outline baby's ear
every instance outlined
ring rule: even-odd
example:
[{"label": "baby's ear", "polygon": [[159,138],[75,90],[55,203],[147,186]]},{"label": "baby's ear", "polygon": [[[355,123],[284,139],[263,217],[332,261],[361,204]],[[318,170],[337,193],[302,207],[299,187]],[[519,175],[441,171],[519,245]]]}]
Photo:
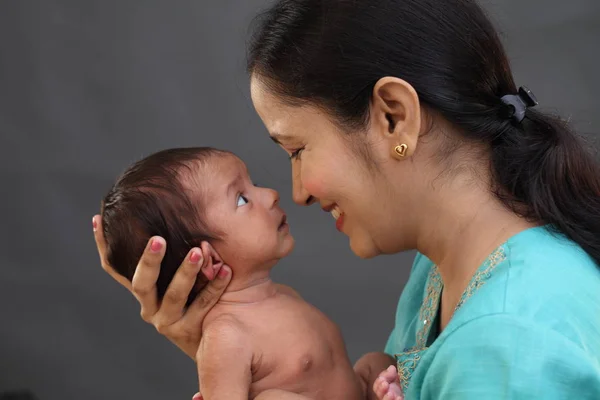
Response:
[{"label": "baby's ear", "polygon": [[211,244],[207,242],[201,242],[201,250],[204,257],[204,263],[203,261],[202,271],[208,280],[212,281],[217,275],[221,268],[223,267],[224,263],[221,257]]}]

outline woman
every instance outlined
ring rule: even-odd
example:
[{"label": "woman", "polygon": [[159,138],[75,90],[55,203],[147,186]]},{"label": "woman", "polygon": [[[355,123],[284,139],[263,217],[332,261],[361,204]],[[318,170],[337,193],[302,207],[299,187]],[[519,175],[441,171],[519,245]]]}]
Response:
[{"label": "woman", "polygon": [[[294,0],[279,0],[264,14],[248,53],[252,100],[270,135],[291,157],[294,201],[300,205],[318,204],[335,215],[337,227],[349,237],[351,249],[362,259],[414,249],[419,251],[398,306],[396,324],[384,352],[396,357],[400,381],[408,399],[530,399],[600,399],[600,168],[576,135],[562,121],[531,109],[538,103],[528,89],[517,89],[502,44],[488,19],[474,0]],[[160,238],[142,257],[132,287],[123,282],[141,302],[143,317],[193,358],[201,336],[197,328],[230,279],[228,269],[186,313],[182,309],[198,270],[184,262],[161,305],[156,302],[155,282],[165,244]],[[96,234],[100,256],[104,260],[103,239],[98,228]],[[365,357],[355,365],[359,373],[365,364]],[[117,279],[108,264],[103,261],[103,267]]]}]

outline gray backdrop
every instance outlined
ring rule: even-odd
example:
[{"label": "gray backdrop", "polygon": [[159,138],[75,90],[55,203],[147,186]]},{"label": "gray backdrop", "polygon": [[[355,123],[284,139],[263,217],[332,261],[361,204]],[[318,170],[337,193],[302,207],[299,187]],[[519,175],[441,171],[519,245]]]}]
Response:
[{"label": "gray backdrop", "polygon": [[[291,285],[341,325],[353,361],[366,351],[381,350],[393,323],[395,305],[409,271],[412,253],[361,262],[348,250],[347,239],[336,232],[332,219],[315,207],[307,209],[292,205],[288,163],[284,153],[271,143],[250,102],[244,66],[246,37],[250,19],[267,3],[262,0],[136,0],[0,0],[0,161],[2,182],[0,240],[0,390],[32,388],[42,400],[86,399],[189,399],[198,385],[193,363],[140,319],[137,302],[100,269],[92,236],[91,217],[98,210],[99,200],[119,172],[136,159],[166,147],[207,145],[232,149],[248,163],[255,181],[278,189],[298,243],[295,252],[275,269],[275,278]],[[527,85],[535,92],[543,107],[568,114],[584,132],[595,132],[600,125],[599,112],[598,42],[600,30],[600,2],[596,0],[498,0],[486,3],[501,30],[513,62],[518,84]]]}]

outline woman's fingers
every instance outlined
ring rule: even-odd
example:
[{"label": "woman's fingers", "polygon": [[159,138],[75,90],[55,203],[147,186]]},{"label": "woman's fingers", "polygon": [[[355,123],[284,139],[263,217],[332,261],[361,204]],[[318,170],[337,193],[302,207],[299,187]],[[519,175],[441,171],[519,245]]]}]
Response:
[{"label": "woman's fingers", "polygon": [[130,291],[132,291],[132,286],[130,281],[123,276],[117,273],[107,261],[106,246],[105,237],[104,239],[102,224],[102,219],[100,215],[95,215],[92,220],[93,224],[94,237],[96,242],[98,252],[103,270],[107,273],[120,284],[126,288]]},{"label": "woman's fingers", "polygon": [[185,305],[194,286],[204,260],[203,254],[199,248],[193,248],[187,255],[175,274],[166,291],[159,309],[156,314],[154,323],[158,331],[161,332],[168,326],[178,321],[184,313]]},{"label": "woman's fingers", "polygon": [[[224,264],[208,243],[201,243],[201,248],[192,249],[176,273],[162,300],[158,300],[156,283],[160,274],[161,263],[165,254],[167,244],[163,238],[156,236],[150,239],[139,261],[131,282],[116,272],[107,261],[106,242],[103,233],[101,217],[97,215],[93,217],[94,234],[103,269],[116,280],[134,294],[141,306],[141,315],[143,320],[154,325],[159,332],[165,336],[192,358],[195,357],[202,334],[201,329],[204,318],[222,295],[231,279],[231,269]],[[185,310],[185,305],[196,282],[197,277],[201,270],[211,281],[207,284],[187,310]],[[213,262],[213,257],[216,257],[217,262]]]},{"label": "woman's fingers", "polygon": [[202,324],[206,316],[212,308],[217,302],[231,280],[231,271],[228,266],[222,266],[220,273],[220,278],[218,273],[217,278],[207,284],[198,295],[187,309],[183,315],[179,314],[179,319],[170,325],[155,325],[159,331],[161,333],[170,339],[183,351],[193,359],[196,359],[198,348],[202,334]]},{"label": "woman's fingers", "polygon": [[141,304],[141,316],[147,322],[152,322],[152,319],[158,310],[158,303],[156,284],[160,272],[161,262],[165,254],[166,244],[165,240],[161,237],[155,236],[150,239],[136,268],[132,281],[132,292]]},{"label": "woman's fingers", "polygon": [[215,279],[209,282],[192,303],[183,317],[181,323],[199,329],[204,318],[210,310],[217,302],[225,290],[231,279],[232,275],[230,267],[224,264],[219,271]]}]

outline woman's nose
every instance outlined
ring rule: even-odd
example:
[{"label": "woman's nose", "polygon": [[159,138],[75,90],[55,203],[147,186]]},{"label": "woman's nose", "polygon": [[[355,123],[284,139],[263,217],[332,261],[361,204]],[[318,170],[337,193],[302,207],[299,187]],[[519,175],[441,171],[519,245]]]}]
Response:
[{"label": "woman's nose", "polygon": [[307,206],[313,204],[316,199],[306,190],[302,184],[299,167],[294,167],[293,165],[292,169],[293,201],[297,204],[303,206]]}]

